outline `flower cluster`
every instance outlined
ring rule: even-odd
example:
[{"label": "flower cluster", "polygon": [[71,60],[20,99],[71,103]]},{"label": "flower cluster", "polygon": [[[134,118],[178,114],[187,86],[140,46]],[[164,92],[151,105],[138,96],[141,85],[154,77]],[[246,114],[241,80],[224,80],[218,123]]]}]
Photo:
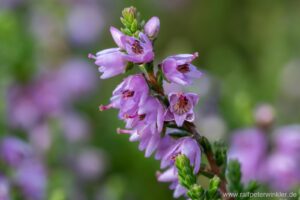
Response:
[{"label": "flower cluster", "polygon": [[201,77],[202,73],[191,63],[198,55],[198,53],[173,55],[168,57],[155,67],[153,63],[155,57],[153,45],[160,28],[160,21],[157,17],[153,17],[143,26],[140,25],[136,17],[136,10],[133,8],[128,8],[123,11],[123,16],[121,20],[125,27],[121,31],[113,27],[110,28],[111,35],[117,46],[118,47],[103,50],[95,54],[89,54],[89,58],[95,59],[95,64],[99,66],[99,70],[102,74],[101,79],[110,78],[129,71],[133,67],[140,68],[142,73],[130,75],[123,80],[115,89],[108,105],[102,105],[98,108],[102,111],[113,108],[119,110],[119,118],[125,122],[125,129],[116,129],[119,134],[130,134],[130,141],[139,141],[139,149],[145,152],[145,156],[149,158],[155,151],[155,158],[161,160],[161,168],[166,170],[163,172],[158,172],[158,180],[164,182],[171,182],[170,188],[174,190],[174,197],[178,197],[187,193],[186,189],[178,182],[178,173],[175,163],[176,157],[183,154],[189,159],[190,163],[194,169],[194,175],[200,171],[201,153],[198,142],[193,138],[191,133],[179,137],[173,137],[172,134],[183,129],[188,129],[193,126],[194,116],[193,109],[199,100],[199,96],[194,93],[189,93],[179,92],[166,94],[163,89],[163,80],[177,84],[184,85],[192,84],[193,79]]},{"label": "flower cluster", "polygon": [[[267,133],[256,128],[242,130],[238,131],[234,134],[229,154],[229,158],[234,159],[238,159],[241,164],[243,176],[243,181],[247,182],[251,180],[258,180],[271,186],[274,191],[288,191],[300,184],[300,172],[299,174],[300,160],[299,154],[300,146],[300,125],[292,125],[290,126],[281,127],[275,130],[274,136],[275,143],[273,144],[268,142]],[[268,150],[268,146],[272,146],[272,151]]]},{"label": "flower cluster", "polygon": [[[242,178],[243,182],[248,182],[251,180],[256,180],[270,185],[273,190],[288,191],[300,184],[300,174],[299,170],[300,164],[300,158],[299,154],[300,150],[300,125],[281,126],[271,131],[275,134],[270,134],[270,130],[265,128],[271,125],[274,118],[269,106],[264,105],[259,108],[256,113],[256,119],[258,127],[239,130],[233,134],[229,151],[229,159],[237,159],[241,164]],[[271,142],[272,139],[275,142]]]}]

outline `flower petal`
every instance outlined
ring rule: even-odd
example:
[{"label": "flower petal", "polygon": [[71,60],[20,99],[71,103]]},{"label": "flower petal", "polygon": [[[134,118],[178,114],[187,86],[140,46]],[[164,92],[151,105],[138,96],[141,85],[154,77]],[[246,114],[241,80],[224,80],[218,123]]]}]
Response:
[{"label": "flower petal", "polygon": [[123,33],[116,28],[111,26],[110,29],[111,34],[113,38],[113,39],[115,42],[121,49],[125,49],[124,43],[122,42],[121,38],[126,35],[123,34]]}]

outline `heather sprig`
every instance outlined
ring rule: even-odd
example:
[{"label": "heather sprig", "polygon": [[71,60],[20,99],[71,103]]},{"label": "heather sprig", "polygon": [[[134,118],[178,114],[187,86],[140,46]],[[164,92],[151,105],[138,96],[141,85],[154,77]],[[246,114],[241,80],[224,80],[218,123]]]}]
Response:
[{"label": "heather sprig", "polygon": [[176,166],[178,171],[178,175],[180,184],[187,188],[187,189],[191,188],[195,183],[196,185],[196,180],[197,180],[196,176],[193,174],[193,170],[191,166],[190,165],[190,160],[184,155],[178,155],[176,158]]},{"label": "heather sprig", "polygon": [[[115,89],[108,105],[103,105],[99,107],[101,111],[113,108],[119,110],[118,118],[125,122],[125,129],[118,128],[117,133],[130,135],[130,141],[138,141],[140,150],[145,152],[146,158],[155,153],[155,158],[161,160],[161,167],[162,171],[157,173],[157,179],[162,182],[171,182],[170,188],[174,191],[175,198],[183,195],[192,199],[218,199],[222,197],[226,199],[222,194],[227,192],[227,181],[225,175],[227,163],[227,153],[226,148],[220,145],[212,146],[208,139],[199,134],[194,123],[195,118],[194,109],[199,100],[199,94],[182,92],[166,93],[163,86],[164,81],[186,86],[192,83],[194,79],[202,78],[203,74],[191,63],[198,57],[198,53],[172,55],[160,61],[158,65],[154,64],[155,57],[153,44],[158,35],[160,28],[160,21],[158,17],[152,17],[145,24],[141,19],[135,7],[124,8],[122,14],[121,21],[124,26],[121,31],[114,27],[110,29],[113,39],[119,47],[100,51],[95,56],[90,53],[89,57],[95,59],[95,64],[99,66],[99,70],[102,74],[101,79],[109,78],[127,72],[134,67],[140,69],[140,73],[127,76]],[[197,180],[200,175],[209,178],[210,186],[205,190]]]},{"label": "heather sprig", "polygon": [[137,37],[140,31],[141,31],[141,27],[144,22],[139,22],[139,20],[138,18],[140,14],[138,13],[136,8],[134,7],[127,7],[129,8],[125,8],[122,12],[122,16],[120,19],[122,23],[124,26],[124,28],[121,28],[121,30],[124,34]]},{"label": "heather sprig", "polygon": [[176,166],[178,171],[178,175],[179,183],[187,189],[187,195],[190,199],[195,200],[205,200],[220,199],[219,187],[220,185],[221,180],[218,176],[214,176],[214,177],[210,179],[209,185],[207,189],[205,189],[200,185],[197,182],[197,176],[193,173],[193,169],[188,158],[184,155],[178,155],[176,159]]}]

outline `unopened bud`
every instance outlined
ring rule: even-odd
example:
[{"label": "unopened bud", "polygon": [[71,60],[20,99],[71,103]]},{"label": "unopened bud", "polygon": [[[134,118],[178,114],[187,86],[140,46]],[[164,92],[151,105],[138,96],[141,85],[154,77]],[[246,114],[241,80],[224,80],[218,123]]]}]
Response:
[{"label": "unopened bud", "polygon": [[144,30],[147,36],[151,39],[155,39],[157,36],[159,32],[160,28],[160,22],[159,18],[154,16],[155,17],[153,17],[149,20],[148,21],[145,25],[144,28]]},{"label": "unopened bud", "polygon": [[257,126],[261,127],[262,128],[268,128],[273,124],[275,116],[273,107],[267,104],[263,104],[259,106],[258,106],[256,110],[255,111],[254,116],[255,114],[255,119]]}]

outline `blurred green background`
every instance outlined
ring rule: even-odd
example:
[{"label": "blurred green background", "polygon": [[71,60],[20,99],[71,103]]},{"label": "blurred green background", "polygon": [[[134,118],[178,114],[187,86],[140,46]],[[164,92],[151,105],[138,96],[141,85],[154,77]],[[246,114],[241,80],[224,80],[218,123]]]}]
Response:
[{"label": "blurred green background", "polygon": [[[58,69],[67,59],[75,57],[90,63],[95,77],[99,77],[98,71],[92,60],[88,60],[87,55],[103,49],[115,46],[109,32],[109,26],[120,27],[119,17],[123,8],[131,5],[137,7],[142,16],[146,20],[155,15],[161,19],[161,28],[155,51],[157,63],[170,54],[199,52],[199,57],[194,64],[204,71],[209,79],[202,100],[201,106],[209,104],[212,108],[208,110],[199,109],[202,121],[213,115],[217,118],[219,123],[214,123],[209,127],[201,127],[208,133],[217,129],[220,133],[217,137],[227,141],[227,135],[234,129],[254,125],[253,110],[258,104],[266,102],[274,106],[277,114],[277,124],[300,122],[300,0],[294,0],[143,0],[39,0],[12,0],[1,0],[0,7],[0,81],[1,93],[0,110],[1,114],[0,125],[0,135],[21,134],[8,125],[6,95],[10,85],[14,83],[25,85],[46,69]],[[98,112],[98,105],[108,103],[113,90],[123,77],[117,77],[107,80],[96,80],[97,87],[85,98],[77,97],[73,106],[76,111],[85,116],[90,126],[90,140],[84,145],[100,149],[106,154],[107,167],[103,175],[88,186],[89,199],[98,199],[91,194],[101,192],[102,199],[117,200],[130,199],[135,200],[172,199],[172,194],[167,185],[156,181],[155,172],[159,170],[159,162],[153,158],[147,159],[137,148],[138,144],[129,142],[127,136],[116,134],[116,129],[125,125],[117,119],[117,111]],[[48,193],[51,197],[62,184],[56,184],[56,176],[66,178],[55,164],[49,164],[49,169],[55,172],[47,178],[53,187],[49,187]],[[63,159],[67,151],[61,146],[51,159]],[[90,7],[96,8],[95,15],[88,12]],[[58,144],[54,142],[49,151],[56,149]],[[70,154],[78,148],[75,144]],[[203,87],[199,84],[199,93]]]}]

